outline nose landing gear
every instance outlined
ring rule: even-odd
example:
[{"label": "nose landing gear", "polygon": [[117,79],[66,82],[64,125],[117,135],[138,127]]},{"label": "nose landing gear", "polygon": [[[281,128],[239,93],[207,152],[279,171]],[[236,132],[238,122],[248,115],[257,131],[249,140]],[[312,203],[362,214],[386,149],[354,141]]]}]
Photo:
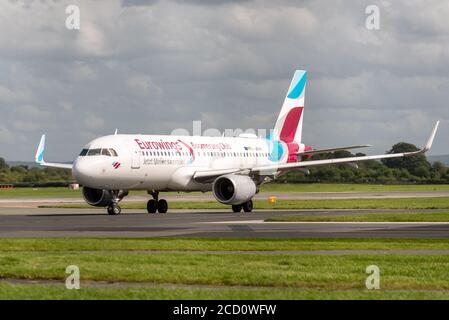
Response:
[{"label": "nose landing gear", "polygon": [[152,214],[157,212],[162,213],[166,213],[168,210],[168,204],[166,200],[164,199],[158,199],[159,192],[154,190],[152,191],[148,191],[149,194],[152,195],[153,199],[150,199],[147,203],[147,209],[148,213]]},{"label": "nose landing gear", "polygon": [[107,211],[109,215],[117,215],[121,213],[121,207],[116,204],[114,205],[112,205],[107,208]]},{"label": "nose landing gear", "polygon": [[128,195],[128,191],[118,190],[112,190],[114,191],[110,191],[110,192],[112,196],[112,203],[108,206],[107,211],[108,214],[111,215],[119,215],[121,212],[121,208],[118,204],[124,197]]}]

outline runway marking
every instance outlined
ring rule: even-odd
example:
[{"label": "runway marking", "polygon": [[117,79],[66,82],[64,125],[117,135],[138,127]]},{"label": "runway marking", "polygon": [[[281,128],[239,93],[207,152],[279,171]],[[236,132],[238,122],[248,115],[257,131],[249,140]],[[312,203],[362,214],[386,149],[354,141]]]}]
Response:
[{"label": "runway marking", "polygon": [[17,206],[12,206],[14,205],[8,206],[6,206],[0,205],[0,208],[20,208],[24,209],[23,208],[27,209],[32,208],[37,208],[34,206],[22,206],[24,205],[20,206],[19,205]]},{"label": "runway marking", "polygon": [[284,221],[286,222],[281,221],[277,222],[265,222],[264,220],[264,223],[271,224],[349,224],[354,224],[367,225],[371,224],[384,225],[386,224],[391,225],[449,225],[449,222],[394,222],[356,222],[344,221],[340,222],[336,221],[331,221],[327,222],[321,221],[316,222],[310,221],[304,221],[292,222]]},{"label": "runway marking", "polygon": [[334,221],[315,221],[317,222],[311,221],[277,221],[269,222],[262,220],[244,220],[240,221],[223,221],[201,222],[198,223],[205,224],[342,224],[346,224],[351,225],[349,224],[370,225],[372,224],[377,225],[386,225],[384,224],[393,225],[449,225],[449,222],[390,222],[386,221],[386,222],[360,222],[340,221],[342,222]]},{"label": "runway marking", "polygon": [[240,221],[217,221],[201,222],[198,223],[202,224],[257,224],[266,222],[263,220],[242,220]]}]

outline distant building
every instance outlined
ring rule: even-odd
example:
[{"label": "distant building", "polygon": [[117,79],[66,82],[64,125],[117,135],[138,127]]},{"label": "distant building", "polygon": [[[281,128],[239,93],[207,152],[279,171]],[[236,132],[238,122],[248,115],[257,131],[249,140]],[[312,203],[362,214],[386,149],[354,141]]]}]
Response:
[{"label": "distant building", "polygon": [[79,190],[80,187],[78,183],[71,183],[73,184],[69,184],[69,189],[72,190]]}]

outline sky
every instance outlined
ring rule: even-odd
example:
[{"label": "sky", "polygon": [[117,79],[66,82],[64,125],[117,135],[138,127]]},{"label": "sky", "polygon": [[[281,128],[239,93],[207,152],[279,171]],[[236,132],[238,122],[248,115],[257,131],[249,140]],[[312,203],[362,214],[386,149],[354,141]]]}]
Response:
[{"label": "sky", "polygon": [[[272,129],[295,69],[305,69],[308,73],[302,141],[317,148],[362,144],[375,145],[367,153],[383,153],[399,140],[423,145],[436,120],[442,120],[431,154],[449,154],[449,114],[449,2],[444,0],[396,0],[392,1],[306,0],[301,1],[155,0],[78,0],[60,1],[2,0],[0,5],[0,156],[9,160],[32,161],[41,135],[47,133],[46,161],[72,161],[86,143],[98,136],[111,134],[118,128],[119,133],[169,134],[175,129],[183,128],[192,131],[192,121],[201,121],[202,129]],[[80,30],[66,29],[67,5],[77,5],[80,10]],[[379,30],[371,30],[365,25],[369,15],[365,10],[370,4],[379,7]]]}]

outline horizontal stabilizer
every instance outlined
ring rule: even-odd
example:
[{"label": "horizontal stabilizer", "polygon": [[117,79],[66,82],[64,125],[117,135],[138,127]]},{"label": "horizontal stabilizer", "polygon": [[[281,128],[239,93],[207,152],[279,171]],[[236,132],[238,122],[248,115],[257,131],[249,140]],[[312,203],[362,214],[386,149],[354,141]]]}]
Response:
[{"label": "horizontal stabilizer", "polygon": [[348,150],[360,148],[372,147],[372,145],[367,144],[365,145],[357,145],[342,147],[333,148],[321,149],[312,150],[299,152],[298,151],[297,155],[311,155],[318,154],[327,153],[344,150]]}]

